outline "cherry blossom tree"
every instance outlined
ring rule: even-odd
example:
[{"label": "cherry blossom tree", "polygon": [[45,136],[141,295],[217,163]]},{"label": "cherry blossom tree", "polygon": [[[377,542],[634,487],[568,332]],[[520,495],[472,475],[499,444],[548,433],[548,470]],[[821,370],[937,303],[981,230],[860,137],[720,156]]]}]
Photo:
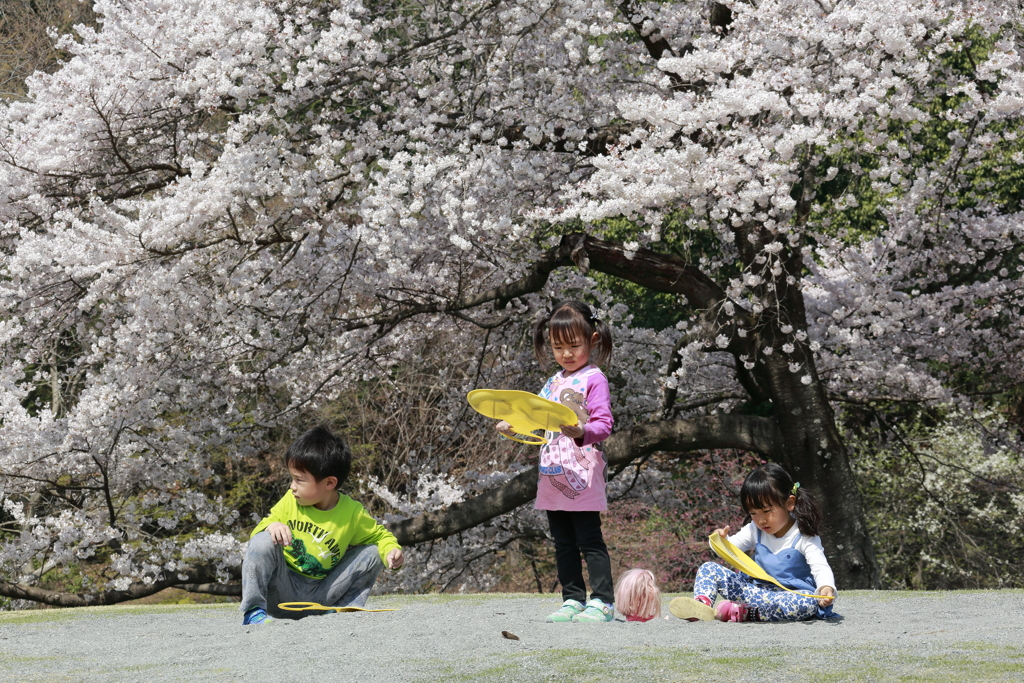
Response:
[{"label": "cherry blossom tree", "polygon": [[[615,405],[619,431],[605,443],[609,463],[618,467],[652,452],[739,447],[783,462],[827,507],[824,541],[841,587],[876,586],[879,573],[833,407],[843,401],[943,401],[970,405],[962,373],[984,376],[990,391],[1021,381],[1021,210],[1009,192],[988,191],[1022,161],[1016,126],[1024,101],[1018,10],[1004,2],[909,0],[611,3],[594,0],[400,2],[225,0],[96,0],[97,24],[61,41],[70,58],[59,70],[28,79],[28,98],[0,110],[1,319],[0,324],[0,493],[5,513],[0,594],[58,604],[113,602],[175,586],[224,582],[239,563],[238,514],[205,490],[214,453],[244,455],[353,383],[419,360],[442,331],[446,354],[475,370],[454,386],[442,423],[464,413],[460,392],[483,385],[535,388],[522,338],[532,318],[565,293],[590,298],[616,331]],[[392,525],[403,543],[415,544],[469,530],[532,499],[536,476],[529,468],[454,484]],[[675,326],[653,330],[636,323],[609,283],[624,281],[671,297]],[[40,588],[45,575],[104,552],[116,576],[73,595]]]}]

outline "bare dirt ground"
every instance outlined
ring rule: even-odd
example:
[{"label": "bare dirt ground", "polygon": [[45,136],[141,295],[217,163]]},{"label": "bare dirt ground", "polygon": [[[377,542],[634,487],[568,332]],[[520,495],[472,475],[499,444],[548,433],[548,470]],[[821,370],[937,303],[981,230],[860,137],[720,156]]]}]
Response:
[{"label": "bare dirt ground", "polygon": [[[762,681],[770,679],[812,681],[1024,681],[1024,591],[902,592],[848,591],[835,604],[843,619],[788,624],[688,623],[669,616],[645,623],[617,621],[604,624],[545,624],[544,617],[561,603],[554,595],[494,594],[372,597],[369,607],[397,607],[395,612],[342,614],[242,627],[236,604],[135,606],[0,613],[0,681],[295,681],[332,680],[360,682],[437,681]],[[519,640],[506,639],[502,630],[518,636]]]}]

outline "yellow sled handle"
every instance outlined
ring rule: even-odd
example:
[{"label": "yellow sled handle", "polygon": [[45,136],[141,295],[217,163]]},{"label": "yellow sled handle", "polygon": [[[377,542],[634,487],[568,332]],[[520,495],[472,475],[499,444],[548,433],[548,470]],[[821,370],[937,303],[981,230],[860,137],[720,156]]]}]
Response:
[{"label": "yellow sled handle", "polygon": [[284,603],[279,603],[278,607],[283,610],[292,611],[317,610],[340,612],[379,612],[398,611],[395,609],[369,609],[358,607],[342,607],[326,606],[313,602],[286,602]]},{"label": "yellow sled handle", "polygon": [[517,434],[517,436],[510,436],[506,434],[501,434],[504,438],[528,445],[542,445],[548,443],[548,439],[532,434]]}]

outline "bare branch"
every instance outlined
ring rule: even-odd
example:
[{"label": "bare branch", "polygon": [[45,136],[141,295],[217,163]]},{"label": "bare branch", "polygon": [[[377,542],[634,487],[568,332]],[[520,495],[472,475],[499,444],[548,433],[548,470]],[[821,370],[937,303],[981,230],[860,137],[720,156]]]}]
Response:
[{"label": "bare branch", "polygon": [[[758,452],[770,457],[779,457],[782,446],[782,438],[774,421],[768,418],[740,415],[714,415],[687,420],[661,421],[640,425],[614,434],[602,443],[608,466],[623,464],[657,451],[688,451],[710,448],[733,448]],[[532,469],[520,474],[497,488],[442,510],[428,513],[387,525],[403,545],[413,545],[448,536],[479,525],[524,504],[536,496],[537,472]]]}]

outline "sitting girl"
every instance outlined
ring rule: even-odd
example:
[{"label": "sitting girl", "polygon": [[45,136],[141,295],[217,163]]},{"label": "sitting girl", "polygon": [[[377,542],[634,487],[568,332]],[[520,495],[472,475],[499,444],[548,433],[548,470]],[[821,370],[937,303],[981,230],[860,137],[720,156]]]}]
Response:
[{"label": "sitting girl", "polygon": [[[794,621],[831,616],[835,596],[834,579],[818,535],[822,519],[820,507],[816,500],[796,483],[780,465],[769,463],[747,475],[740,492],[741,505],[752,521],[728,539],[744,552],[754,549],[753,559],[770,575],[787,588],[828,597],[816,599],[792,593],[711,562],[704,563],[698,570],[694,588],[694,598],[675,598],[668,607],[675,616],[690,621],[717,619],[723,621]],[[714,607],[714,600],[718,593],[727,598]],[[729,531],[727,526],[714,532],[726,537]]]}]

